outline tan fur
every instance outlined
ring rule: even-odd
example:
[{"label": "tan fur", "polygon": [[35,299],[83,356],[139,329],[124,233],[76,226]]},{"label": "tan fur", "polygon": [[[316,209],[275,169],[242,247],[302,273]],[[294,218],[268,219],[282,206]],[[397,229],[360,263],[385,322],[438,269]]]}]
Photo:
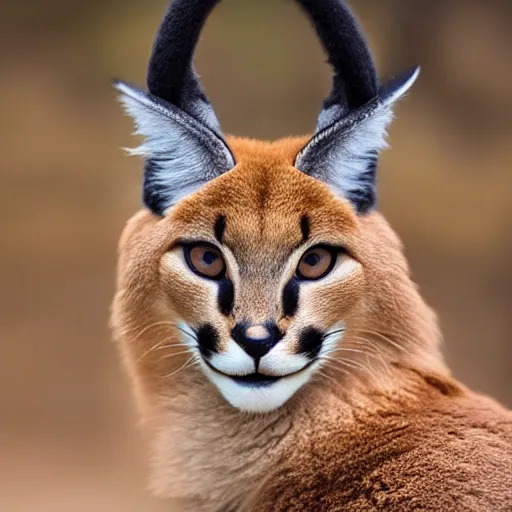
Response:
[{"label": "tan fur", "polygon": [[[209,510],[478,511],[512,510],[512,415],[493,401],[470,392],[450,377],[439,351],[440,336],[434,314],[422,300],[410,277],[399,239],[378,212],[358,217],[349,204],[335,197],[326,186],[293,168],[294,157],[309,138],[288,139],[270,143],[231,138],[229,143],[239,165],[180,202],[162,219],[142,210],[129,221],[119,246],[118,287],[111,316],[114,332],[133,384],[150,446],[152,471],[151,487],[157,494],[177,500],[176,510]],[[185,353],[175,322],[182,317],[192,324],[205,320],[214,323],[224,341],[240,314],[257,323],[271,315],[279,317],[280,327],[293,333],[296,322],[311,320],[323,327],[344,319],[348,329],[342,346],[355,349],[345,355],[352,364],[327,366],[282,407],[268,414],[246,414],[231,407]],[[303,213],[310,217],[312,238],[346,247],[351,257],[351,270],[341,281],[311,286],[301,303],[302,321],[280,317],[275,294],[282,284],[282,268],[292,271],[297,262],[287,258],[302,236],[297,226]],[[209,283],[200,286],[182,271],[174,245],[179,238],[213,239],[212,227],[219,214],[227,217],[225,244],[243,272],[234,277],[237,291],[235,309],[229,319],[218,313]]]}]

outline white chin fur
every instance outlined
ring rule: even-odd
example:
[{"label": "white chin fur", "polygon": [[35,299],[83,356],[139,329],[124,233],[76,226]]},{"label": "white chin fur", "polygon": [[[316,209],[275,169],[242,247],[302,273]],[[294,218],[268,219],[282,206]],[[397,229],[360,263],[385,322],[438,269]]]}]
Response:
[{"label": "white chin fur", "polygon": [[226,400],[234,407],[242,411],[256,413],[262,413],[271,411],[280,407],[294,395],[311,377],[315,370],[316,364],[312,365],[301,372],[281,379],[268,386],[250,386],[240,385],[229,377],[223,375],[216,372],[211,369],[204,363],[202,363],[203,370],[211,382],[215,385]]}]

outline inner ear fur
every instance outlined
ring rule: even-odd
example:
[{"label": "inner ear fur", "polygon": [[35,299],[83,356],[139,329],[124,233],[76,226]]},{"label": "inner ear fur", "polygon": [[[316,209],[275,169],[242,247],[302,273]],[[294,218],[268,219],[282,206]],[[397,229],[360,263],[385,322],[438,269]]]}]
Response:
[{"label": "inner ear fur", "polygon": [[419,68],[414,68],[380,89],[377,95],[367,103],[342,115],[325,128],[319,130],[298,154],[294,166],[303,172],[328,184],[336,194],[349,200],[358,213],[364,214],[375,206],[377,197],[376,182],[377,163],[380,151],[387,147],[386,138],[386,130],[393,117],[392,108],[395,102],[406,93],[413,84],[419,73]]},{"label": "inner ear fur", "polygon": [[193,192],[212,179],[231,169],[235,166],[234,158],[224,139],[204,124],[174,105],[134,87],[122,82],[116,82],[115,86],[121,94],[120,99],[126,111],[134,120],[137,129],[136,133],[144,137],[144,143],[134,150],[130,150],[130,154],[142,156],[145,160],[143,199],[146,206],[153,212],[163,216],[168,208],[185,196]]}]

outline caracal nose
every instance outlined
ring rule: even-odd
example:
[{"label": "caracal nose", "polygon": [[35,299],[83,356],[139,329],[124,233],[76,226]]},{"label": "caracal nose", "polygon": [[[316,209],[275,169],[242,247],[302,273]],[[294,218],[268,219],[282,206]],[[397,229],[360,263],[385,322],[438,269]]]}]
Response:
[{"label": "caracal nose", "polygon": [[248,327],[245,332],[245,336],[250,339],[255,340],[264,340],[270,337],[270,333],[266,326],[262,324],[253,325]]},{"label": "caracal nose", "polygon": [[246,353],[255,359],[258,360],[270,351],[281,339],[282,335],[275,323],[271,322],[267,322],[267,324],[256,324],[248,325],[241,323],[236,324],[231,333],[233,338],[241,347]]}]

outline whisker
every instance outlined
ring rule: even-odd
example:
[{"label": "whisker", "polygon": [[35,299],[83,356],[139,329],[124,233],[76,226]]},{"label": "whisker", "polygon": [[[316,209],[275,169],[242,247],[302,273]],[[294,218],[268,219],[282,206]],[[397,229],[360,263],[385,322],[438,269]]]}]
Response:
[{"label": "whisker", "polygon": [[159,347],[160,347],[165,343],[166,339],[165,339],[154,345],[143,353],[137,360],[136,362],[137,364],[141,362],[146,356],[154,350],[155,350]]},{"label": "whisker", "polygon": [[347,347],[340,347],[329,351],[328,354],[329,354],[342,351],[348,352],[352,352],[362,354],[367,354],[367,352],[365,351],[360,350]]},{"label": "whisker", "polygon": [[[403,337],[407,338],[408,337],[406,333],[397,330],[393,331],[387,331],[382,329],[378,326],[366,326],[370,328],[361,329],[353,328],[353,330],[359,330],[367,332],[374,334],[378,334],[388,336],[390,337],[395,336]],[[352,328],[349,329],[352,330]],[[372,329],[374,330],[369,330]]]},{"label": "whisker", "polygon": [[161,350],[169,348],[178,347],[182,347],[186,346],[182,343],[172,344],[170,345],[165,343],[170,339],[172,339],[172,337],[166,337],[165,339],[154,345],[143,353],[137,360],[136,362],[138,363],[143,359],[150,353],[155,350]]},{"label": "whisker", "polygon": [[[343,343],[342,345],[334,349],[328,351],[328,353],[330,353],[338,351],[346,351],[359,353],[363,354],[367,354],[368,352],[369,351],[364,351],[348,347],[343,346]],[[369,341],[362,338],[352,336],[349,340],[355,339],[357,343],[361,344],[356,340],[360,339],[364,341]],[[373,345],[369,342],[368,343],[370,344],[370,348],[372,348],[378,351],[378,347]]]},{"label": "whisker", "polygon": [[[346,376],[353,377],[353,374],[347,370],[346,370],[343,368],[335,366],[329,366],[329,367],[331,370],[339,372]],[[336,379],[333,380],[338,383],[336,380]],[[323,374],[325,376],[326,376],[324,372]]]},{"label": "whisker", "polygon": [[381,352],[379,351],[377,346],[372,344],[370,341],[364,338],[356,337],[359,340],[367,342],[370,347],[373,351],[361,350],[342,346],[329,352],[329,354],[337,352],[350,352],[362,354],[366,356],[371,356],[379,359],[388,374],[388,375],[392,376],[389,369],[389,365],[384,359]]},{"label": "whisker", "polygon": [[[376,355],[388,355],[383,350],[383,349],[376,344],[371,341],[361,337],[351,336],[350,339],[350,344],[355,344],[356,346],[360,346],[364,347],[364,353],[372,353]],[[367,352],[369,348],[370,352]]]},{"label": "whisker", "polygon": [[[197,341],[197,339],[194,335],[180,327],[176,322],[170,321],[159,321],[146,326],[142,328],[140,332],[138,332],[133,341],[135,341],[146,332],[150,329],[156,327],[165,325],[174,327],[178,330],[184,334]],[[126,335],[137,329],[138,328],[134,328],[124,332],[123,334]]]},{"label": "whisker", "polygon": [[189,359],[181,366],[176,370],[172,372],[169,374],[163,376],[162,378],[170,378],[175,375],[179,372],[183,370],[193,362],[197,362],[196,359],[196,355],[191,355],[193,356]]},{"label": "whisker", "polygon": [[380,354],[385,355],[389,355],[389,349],[385,346],[380,345],[374,340],[369,339],[362,336],[358,336],[350,335],[350,341],[358,344],[362,344],[370,346],[370,347]]},{"label": "whisker", "polygon": [[372,334],[386,341],[396,348],[400,350],[405,351],[406,349],[397,343],[386,336],[378,332],[373,331],[364,329],[360,329],[354,328],[352,331]]},{"label": "whisker", "polygon": [[[350,331],[356,331],[368,333],[373,334],[387,341],[391,344],[396,343],[390,339],[391,336],[408,337],[404,333],[396,331],[390,332],[380,330],[376,331],[367,329],[362,329],[345,326],[345,327],[340,328],[326,333],[325,336],[326,337],[345,332]],[[343,320],[346,321],[348,317]]]},{"label": "whisker", "polygon": [[355,342],[356,343],[364,346],[364,342],[369,345],[373,352],[365,351],[366,355],[370,355],[379,359],[386,371],[391,378],[392,375],[390,369],[390,364],[384,358],[382,352],[377,345],[368,340],[364,338],[356,337]]},{"label": "whisker", "polygon": [[161,357],[160,359],[166,359],[171,358],[175,356],[186,354],[190,354],[190,350],[185,350],[180,352],[168,354]]},{"label": "whisker", "polygon": [[350,336],[350,343],[359,346],[365,347],[364,354],[370,354],[376,357],[382,358],[383,355],[388,355],[388,353],[384,352],[383,348],[378,346],[377,344],[372,341],[362,337],[358,336]]},{"label": "whisker", "polygon": [[[400,350],[406,350],[402,346],[398,344],[382,333],[366,329],[352,328],[352,326],[349,330],[348,328],[343,329],[339,329],[329,332],[324,335],[324,339],[325,339],[334,335],[342,333],[349,331],[359,332],[372,334],[384,340],[396,348]],[[389,334],[392,335],[394,334]]]},{"label": "whisker", "polygon": [[[183,343],[178,343],[176,344],[171,344],[158,347],[156,350],[162,350],[170,348],[181,347],[187,347],[189,346]],[[196,345],[192,347],[190,348],[195,348],[198,346]]]},{"label": "whisker", "polygon": [[[378,345],[365,338],[360,337],[352,335],[350,335],[350,340],[356,343],[363,344],[356,340],[360,340],[363,341],[369,345],[371,349],[372,349],[377,353],[371,353],[372,356],[377,358],[385,365],[388,372],[389,370],[385,361],[382,356],[383,352],[378,346]],[[341,332],[347,332],[347,329],[340,329],[338,330],[332,331],[328,333],[324,336],[324,340],[330,336],[337,334]],[[350,349],[347,347],[339,347],[339,349],[348,351],[357,352],[357,349]],[[369,352],[365,351],[364,353],[366,354]],[[334,351],[329,351],[330,353]],[[358,351],[362,353],[364,352]]]},{"label": "whisker", "polygon": [[185,334],[191,338],[195,341],[197,342],[198,340],[197,336],[195,336],[177,325],[176,324],[175,328],[184,334]]},{"label": "whisker", "polygon": [[149,325],[145,327],[135,336],[134,341],[135,341],[146,332],[150,329],[161,325],[173,325],[176,323],[169,321],[160,321]]},{"label": "whisker", "polygon": [[368,372],[370,376],[375,377],[374,372],[373,372],[367,367],[361,363],[357,361],[349,361],[345,359],[331,358],[328,356],[324,356],[327,360],[332,362],[335,363],[343,364],[346,366],[353,368],[359,368]]},{"label": "whisker", "polygon": [[320,370],[317,370],[316,373],[317,374],[324,378],[333,382],[337,385],[340,383],[333,377],[329,375],[328,375]]},{"label": "whisker", "polygon": [[[331,358],[327,358],[326,356],[321,356],[319,359],[326,362],[328,367],[334,369],[338,369],[348,375],[351,375],[349,371],[341,368],[339,368],[328,366],[328,364],[330,361],[334,361],[336,360],[331,360]],[[322,370],[318,370],[316,371],[320,371]],[[324,374],[325,376],[325,372],[323,372]]]},{"label": "whisker", "polygon": [[338,329],[331,331],[327,332],[324,336],[324,339],[328,337],[333,336],[333,335],[343,333],[347,331],[347,329],[343,328],[342,329]]},{"label": "whisker", "polygon": [[[406,349],[391,339],[383,333],[374,331],[367,329],[350,328],[344,327],[345,328],[336,329],[325,334],[323,338],[324,340],[335,335],[344,333],[348,331],[352,331],[364,333],[372,334],[387,342],[390,345],[402,351],[406,351]],[[388,375],[391,375],[389,367],[389,363],[387,363],[383,357],[383,352],[377,344],[365,338],[352,335],[351,332],[349,332],[350,339],[359,340],[365,342],[375,352],[363,352],[376,358],[383,364]],[[357,352],[357,349],[350,349],[346,347],[342,347],[328,352],[330,353],[339,350],[344,350],[353,352]],[[393,335],[390,332],[385,334]],[[396,333],[394,334],[398,335],[401,333]]]}]

